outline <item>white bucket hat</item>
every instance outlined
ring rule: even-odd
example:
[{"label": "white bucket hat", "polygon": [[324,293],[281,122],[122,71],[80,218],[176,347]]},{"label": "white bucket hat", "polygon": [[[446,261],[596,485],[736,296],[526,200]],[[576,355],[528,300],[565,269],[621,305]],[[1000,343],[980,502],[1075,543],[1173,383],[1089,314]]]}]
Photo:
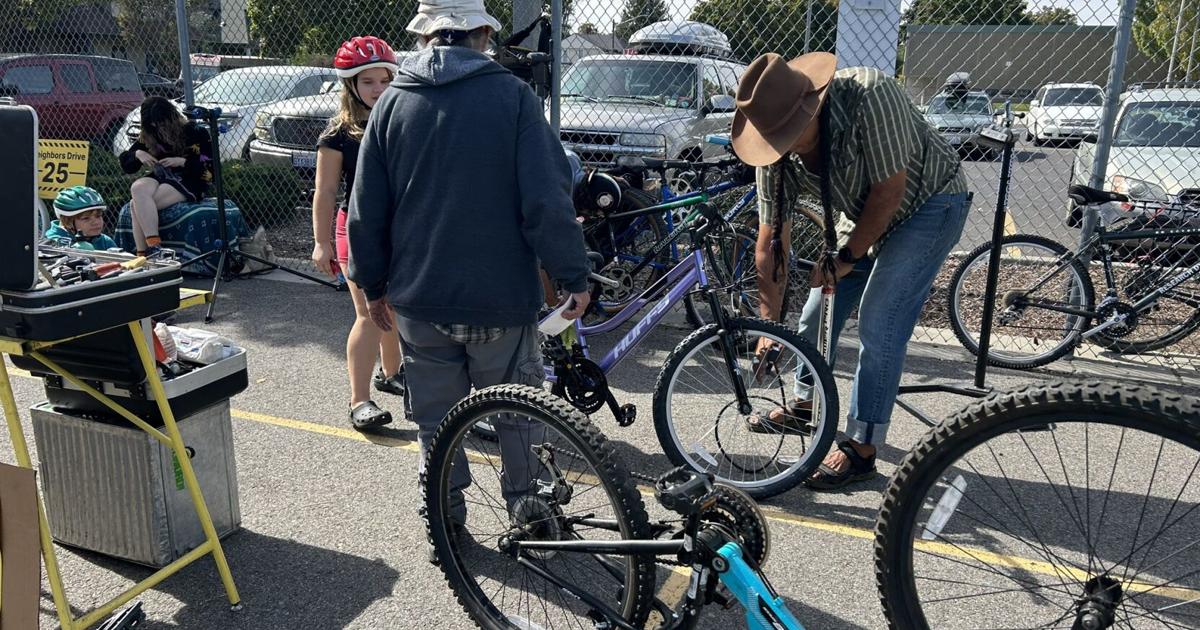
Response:
[{"label": "white bucket hat", "polygon": [[470,31],[487,25],[495,31],[500,31],[502,27],[499,21],[487,13],[482,0],[431,0],[420,2],[417,14],[408,25],[407,31],[419,35],[431,35],[441,30]]}]

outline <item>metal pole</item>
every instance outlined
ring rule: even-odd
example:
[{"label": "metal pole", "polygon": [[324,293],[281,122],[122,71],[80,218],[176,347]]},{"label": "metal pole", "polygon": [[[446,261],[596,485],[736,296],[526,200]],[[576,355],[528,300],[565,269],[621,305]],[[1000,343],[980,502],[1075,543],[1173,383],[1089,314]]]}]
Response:
[{"label": "metal pole", "polygon": [[813,0],[808,0],[806,3],[805,20],[804,45],[803,48],[804,53],[810,52],[810,45],[812,8]]},{"label": "metal pole", "polygon": [[187,15],[186,0],[175,0],[181,74],[184,101],[186,109],[191,109],[194,104],[193,81],[192,70],[190,62],[190,38]]},{"label": "metal pole", "polygon": [[559,133],[560,126],[561,88],[561,66],[562,44],[563,0],[551,0],[551,43],[552,49],[551,70],[550,123],[555,135]]},{"label": "metal pole", "polygon": [[1184,80],[1190,81],[1191,77],[1193,62],[1196,55],[1196,44],[1198,27],[1200,27],[1200,10],[1193,15],[1193,29]]},{"label": "metal pole", "polygon": [[1105,102],[1098,131],[1096,152],[1089,184],[1092,188],[1104,188],[1106,174],[1119,99],[1123,88],[1123,79],[1132,36],[1132,26],[1136,0],[1124,0],[1119,19],[1111,61],[1109,81],[1107,86]]},{"label": "metal pole", "polygon": [[1180,0],[1179,10],[1177,18],[1177,22],[1170,53],[1166,81],[1171,81],[1173,77],[1173,72],[1178,51],[1180,33],[1182,28],[1184,11],[1184,0]]}]

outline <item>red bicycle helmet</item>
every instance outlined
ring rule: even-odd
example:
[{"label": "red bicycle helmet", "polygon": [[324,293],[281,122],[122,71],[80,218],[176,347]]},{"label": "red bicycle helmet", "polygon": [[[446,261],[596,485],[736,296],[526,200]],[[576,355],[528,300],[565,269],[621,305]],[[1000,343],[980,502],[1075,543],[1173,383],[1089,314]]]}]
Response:
[{"label": "red bicycle helmet", "polygon": [[393,74],[397,72],[398,67],[395,53],[387,43],[375,36],[362,36],[353,38],[343,43],[337,52],[334,59],[334,67],[338,76],[344,79],[352,78],[361,72],[372,68],[383,67],[389,69]]}]

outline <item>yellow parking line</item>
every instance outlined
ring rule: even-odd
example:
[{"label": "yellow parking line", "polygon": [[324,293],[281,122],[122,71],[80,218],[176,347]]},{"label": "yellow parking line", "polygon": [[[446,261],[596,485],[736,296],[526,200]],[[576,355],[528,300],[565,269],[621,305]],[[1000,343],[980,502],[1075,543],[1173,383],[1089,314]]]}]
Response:
[{"label": "yellow parking line", "polygon": [[[1059,567],[1043,561],[932,541],[914,541],[915,550],[982,563],[989,563],[1007,566],[1033,573],[1052,576],[1067,575],[1081,580],[1089,577],[1086,573],[1075,569]],[[231,415],[242,420],[297,430],[419,453],[419,447],[415,441],[385,436],[361,433],[352,429],[269,415],[232,408]],[[870,540],[876,538],[873,530],[771,509],[763,508],[762,512],[768,520],[849,537]],[[1137,592],[1154,591],[1156,595],[1182,601],[1193,601],[1200,597],[1200,589],[1162,587],[1142,582],[1135,582],[1124,586],[1126,590]],[[679,601],[688,586],[688,572],[675,566],[660,591],[660,598],[665,602]],[[25,371],[13,369],[11,373],[24,378],[41,379]],[[653,489],[639,488],[643,494],[652,495]]]},{"label": "yellow parking line", "polygon": [[1012,215],[1011,212],[1006,212],[1005,215],[1004,236],[1009,236],[1017,233],[1017,227]]}]

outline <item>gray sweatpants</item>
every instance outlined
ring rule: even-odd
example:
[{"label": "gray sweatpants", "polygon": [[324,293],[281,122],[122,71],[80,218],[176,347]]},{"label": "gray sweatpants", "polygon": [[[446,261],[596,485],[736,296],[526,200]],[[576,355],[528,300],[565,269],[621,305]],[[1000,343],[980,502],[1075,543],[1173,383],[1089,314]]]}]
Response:
[{"label": "gray sweatpants", "polygon": [[[429,323],[398,316],[396,320],[404,355],[408,399],[418,431],[421,455],[418,473],[424,473],[425,455],[438,425],[454,405],[475,389],[506,383],[540,386],[544,379],[539,334],[535,325],[511,328],[495,342],[483,344],[464,344],[456,342]],[[527,421],[507,417],[492,419],[498,434],[502,464],[501,485],[507,506],[529,492],[542,469],[530,450],[530,445],[543,439],[541,426],[532,427]],[[461,491],[472,483],[466,457],[462,451],[456,454],[452,474],[451,517],[465,523],[466,508]]]}]

